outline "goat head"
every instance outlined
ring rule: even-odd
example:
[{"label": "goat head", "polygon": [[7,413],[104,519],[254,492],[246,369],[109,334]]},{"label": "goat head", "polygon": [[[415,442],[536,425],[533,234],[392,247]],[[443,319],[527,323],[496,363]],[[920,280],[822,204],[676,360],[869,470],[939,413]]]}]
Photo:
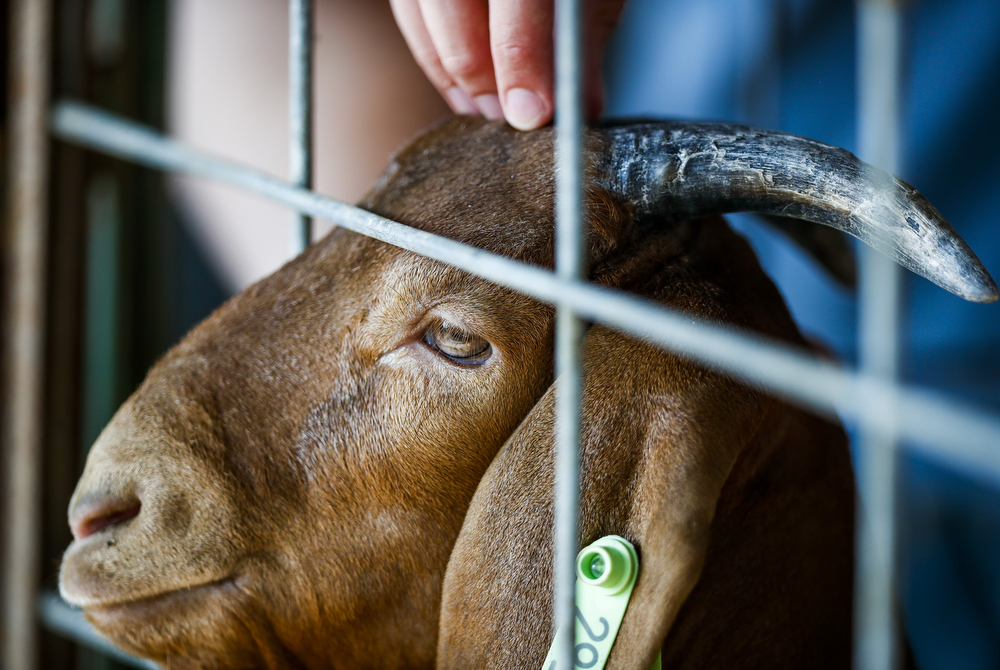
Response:
[{"label": "goat head", "polygon": [[[68,514],[75,537],[60,570],[60,592],[116,644],[169,667],[538,667],[550,640],[548,539],[551,532],[552,312],[549,307],[460,271],[347,231],[337,229],[282,269],[233,298],[165,355],[113,419],[92,449]],[[842,659],[849,636],[853,488],[843,431],[672,355],[595,326],[587,336],[581,539],[613,531],[636,542],[644,568],[611,665],[644,668],[661,643],[673,665],[759,658],[787,646],[786,660]],[[633,291],[700,316],[804,344],[778,294],[749,249],[715,214],[747,209],[817,221],[849,231],[962,296],[995,300],[997,288],[958,236],[914,190],[834,148],[798,138],[739,127],[663,123],[591,130],[587,138],[590,275],[600,284]],[[502,124],[462,119],[435,128],[398,154],[362,206],[398,221],[532,264],[553,265],[553,131],[518,133]]]}]

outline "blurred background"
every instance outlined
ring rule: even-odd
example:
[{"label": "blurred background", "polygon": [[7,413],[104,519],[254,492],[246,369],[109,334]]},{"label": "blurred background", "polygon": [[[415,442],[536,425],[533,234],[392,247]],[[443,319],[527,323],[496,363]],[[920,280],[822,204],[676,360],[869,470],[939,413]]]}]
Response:
[{"label": "blurred background", "polygon": [[[156,358],[225,298],[278,268],[291,256],[291,214],[276,205],[224,186],[161,175],[59,143],[52,145],[46,359],[43,588],[55,587],[59,556],[70,540],[64,512],[90,443]],[[78,98],[172,133],[182,141],[280,176],[287,175],[287,5],[280,0],[55,0],[53,96]],[[836,0],[630,0],[608,54],[606,115],[725,120],[783,130],[856,150],[855,4]],[[951,222],[995,276],[1000,275],[1000,160],[996,110],[1000,104],[1000,4],[994,0],[914,0],[905,4],[905,56],[901,176],[925,194]],[[905,455],[902,500],[902,600],[906,624],[918,664],[924,668],[1000,668],[1000,489],[935,462]],[[449,112],[413,62],[384,0],[317,0],[316,71],[316,191],[351,202],[358,200],[402,142]],[[905,278],[904,380],[1000,412],[1000,306],[969,304],[910,274]],[[849,366],[856,361],[856,296],[837,284],[782,235],[747,215],[731,219],[751,240],[806,334],[826,344]],[[40,645],[41,668],[106,668],[114,662],[47,632]]]}]

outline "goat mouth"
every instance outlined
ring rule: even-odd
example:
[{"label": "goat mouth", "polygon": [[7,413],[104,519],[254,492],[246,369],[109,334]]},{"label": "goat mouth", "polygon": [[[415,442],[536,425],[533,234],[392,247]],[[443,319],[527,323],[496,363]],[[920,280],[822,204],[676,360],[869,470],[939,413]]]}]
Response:
[{"label": "goat mouth", "polygon": [[156,619],[179,608],[203,607],[207,601],[219,596],[240,596],[243,592],[236,584],[235,576],[222,579],[191,586],[174,589],[132,600],[123,600],[89,605],[84,608],[87,616],[98,628],[142,625],[146,619]]},{"label": "goat mouth", "polygon": [[[188,650],[193,657],[198,656],[202,645],[230,627],[235,616],[237,620],[247,604],[245,600],[246,592],[236,585],[234,577],[137,599],[84,607],[87,619],[99,633],[124,650],[137,656],[162,662],[180,649]],[[200,624],[193,631],[183,624],[189,621],[196,621]]]}]

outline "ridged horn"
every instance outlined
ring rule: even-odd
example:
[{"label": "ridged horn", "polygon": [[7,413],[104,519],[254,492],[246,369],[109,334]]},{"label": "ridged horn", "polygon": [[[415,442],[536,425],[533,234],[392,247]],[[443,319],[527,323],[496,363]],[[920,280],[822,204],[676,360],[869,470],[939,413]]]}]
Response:
[{"label": "ridged horn", "polygon": [[999,297],[997,286],[974,253],[935,208],[916,189],[895,176],[863,163],[847,150],[793,135],[729,124],[658,122],[609,127],[598,130],[606,145],[597,172],[597,183],[633,203],[639,218],[653,217],[674,220],[737,212],[751,212],[800,219],[838,228],[891,257],[903,266],[959,296],[974,302],[993,302]]}]

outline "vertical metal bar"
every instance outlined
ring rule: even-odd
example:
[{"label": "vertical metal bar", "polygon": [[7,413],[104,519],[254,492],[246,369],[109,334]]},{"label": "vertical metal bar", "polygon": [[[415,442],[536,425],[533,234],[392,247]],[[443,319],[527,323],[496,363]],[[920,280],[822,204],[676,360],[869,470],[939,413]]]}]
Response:
[{"label": "vertical metal bar", "polygon": [[[556,635],[561,631],[563,643],[557,651],[557,668],[569,670],[574,663],[575,563],[578,541],[577,532],[579,472],[580,410],[582,380],[580,348],[583,330],[582,322],[569,305],[556,304],[556,372],[558,380],[556,407],[554,594],[553,614]],[[563,279],[582,279],[585,262],[582,176],[583,94],[582,2],[578,0],[557,0],[556,5],[556,210],[556,274]]]},{"label": "vertical metal bar", "polygon": [[[855,636],[854,667],[858,670],[890,670],[899,662],[896,605],[896,507],[898,458],[896,404],[891,396],[880,400],[863,400],[866,411],[860,426],[858,469],[860,496],[858,519],[857,558],[855,596]],[[901,65],[900,7],[896,0],[858,0],[858,32],[859,141],[861,158],[892,173],[898,172],[899,96]],[[889,382],[897,380],[901,274],[897,265],[889,259],[865,246],[861,258],[861,296],[859,338],[860,366],[863,372]]]},{"label": "vertical metal bar", "polygon": [[48,0],[19,0],[13,4],[11,18],[10,122],[8,133],[10,143],[8,235],[3,249],[8,255],[9,285],[4,308],[4,371],[6,380],[2,451],[6,454],[5,536],[3,542],[2,666],[7,670],[32,670],[36,665],[35,595],[39,583],[42,432],[41,420],[44,368],[45,272],[47,233],[46,189],[48,152],[46,114],[49,94],[51,9]]},{"label": "vertical metal bar", "polygon": [[[313,35],[314,11],[313,0],[289,0],[289,61],[290,142],[291,184],[311,190],[313,184]],[[292,246],[293,254],[299,254],[310,244],[312,235],[312,218],[296,211],[294,218]]]}]

